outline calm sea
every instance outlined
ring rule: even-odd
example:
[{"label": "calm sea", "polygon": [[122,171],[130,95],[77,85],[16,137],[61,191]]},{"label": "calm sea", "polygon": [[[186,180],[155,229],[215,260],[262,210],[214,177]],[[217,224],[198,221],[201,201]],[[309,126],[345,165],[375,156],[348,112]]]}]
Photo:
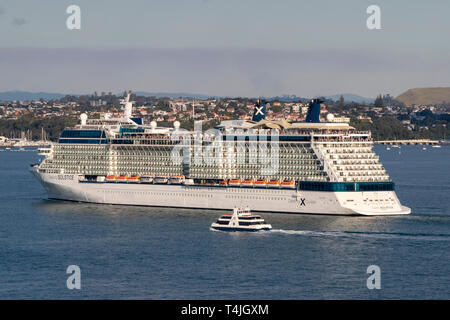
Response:
[{"label": "calm sea", "polygon": [[[439,298],[450,299],[450,146],[438,149],[409,146],[390,150],[377,146],[376,151],[396,184],[397,194],[403,204],[412,208],[412,215],[400,217],[353,217],[271,214],[264,214],[264,218],[273,225],[275,231],[263,234],[232,234],[209,231],[209,225],[222,213],[217,211],[117,206],[48,201],[44,190],[28,171],[28,164],[36,161],[38,157],[34,152],[0,152],[0,299],[130,299],[426,299]],[[69,290],[66,286],[68,265],[78,265],[81,270],[81,290]],[[366,285],[368,265],[378,265],[381,271],[381,289],[369,290]]]}]

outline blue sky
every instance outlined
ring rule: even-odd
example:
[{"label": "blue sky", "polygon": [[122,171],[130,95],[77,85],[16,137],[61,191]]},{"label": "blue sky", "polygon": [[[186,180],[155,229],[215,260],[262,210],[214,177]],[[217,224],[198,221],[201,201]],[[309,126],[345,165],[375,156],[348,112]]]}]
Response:
[{"label": "blue sky", "polygon": [[[99,91],[119,92],[127,89],[157,92],[190,92],[216,95],[259,96],[294,94],[301,96],[329,95],[339,93],[354,93],[369,97],[382,93],[397,95],[411,87],[450,86],[450,1],[376,1],[357,0],[329,1],[204,0],[128,1],[3,0],[0,5],[0,91],[19,90],[76,93]],[[366,25],[366,8],[372,4],[380,5],[382,30],[367,30]],[[67,18],[66,9],[71,3],[81,7],[81,30],[67,30],[65,23]]]}]

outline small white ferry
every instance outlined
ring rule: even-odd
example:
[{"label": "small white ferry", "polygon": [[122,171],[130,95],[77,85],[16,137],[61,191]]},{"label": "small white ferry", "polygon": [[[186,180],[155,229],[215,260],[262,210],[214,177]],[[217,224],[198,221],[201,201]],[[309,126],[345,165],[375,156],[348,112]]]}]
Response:
[{"label": "small white ferry", "polygon": [[270,224],[266,224],[264,220],[260,215],[256,215],[251,213],[248,207],[246,208],[233,208],[233,214],[225,214],[219,217],[216,222],[212,223],[211,228],[213,230],[220,231],[233,232],[238,231],[251,232],[268,231],[272,229],[272,227]]}]

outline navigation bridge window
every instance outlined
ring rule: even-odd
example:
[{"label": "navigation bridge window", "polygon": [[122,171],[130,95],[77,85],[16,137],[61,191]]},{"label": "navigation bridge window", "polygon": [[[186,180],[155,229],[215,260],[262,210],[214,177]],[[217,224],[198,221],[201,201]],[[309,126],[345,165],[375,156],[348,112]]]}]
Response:
[{"label": "navigation bridge window", "polygon": [[60,138],[106,138],[106,136],[105,131],[99,130],[64,130],[61,134]]},{"label": "navigation bridge window", "polygon": [[64,130],[61,134],[60,138],[58,142],[61,143],[87,144],[102,144],[106,143],[106,135],[105,131],[101,130]]}]

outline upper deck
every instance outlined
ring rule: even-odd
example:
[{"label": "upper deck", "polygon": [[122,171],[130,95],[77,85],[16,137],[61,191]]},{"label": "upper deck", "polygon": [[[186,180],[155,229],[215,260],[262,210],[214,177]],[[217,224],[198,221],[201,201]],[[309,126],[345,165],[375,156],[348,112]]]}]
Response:
[{"label": "upper deck", "polygon": [[[372,149],[373,142],[369,131],[358,131],[347,123],[321,122],[309,122],[291,123],[285,120],[271,121],[262,118],[257,121],[241,120],[228,120],[221,123],[213,129],[203,132],[198,130],[188,131],[180,128],[180,123],[175,121],[173,127],[159,127],[154,120],[148,125],[140,119],[131,117],[129,96],[124,103],[127,109],[122,118],[113,118],[107,114],[103,119],[88,119],[85,115],[81,117],[81,123],[72,128],[67,128],[62,132],[59,142],[48,155],[41,168],[53,172],[66,172],[94,175],[131,175],[136,176],[149,175],[180,175],[204,181],[223,179],[260,180],[335,182],[385,182],[390,180]],[[183,157],[174,156],[178,152]]]}]

